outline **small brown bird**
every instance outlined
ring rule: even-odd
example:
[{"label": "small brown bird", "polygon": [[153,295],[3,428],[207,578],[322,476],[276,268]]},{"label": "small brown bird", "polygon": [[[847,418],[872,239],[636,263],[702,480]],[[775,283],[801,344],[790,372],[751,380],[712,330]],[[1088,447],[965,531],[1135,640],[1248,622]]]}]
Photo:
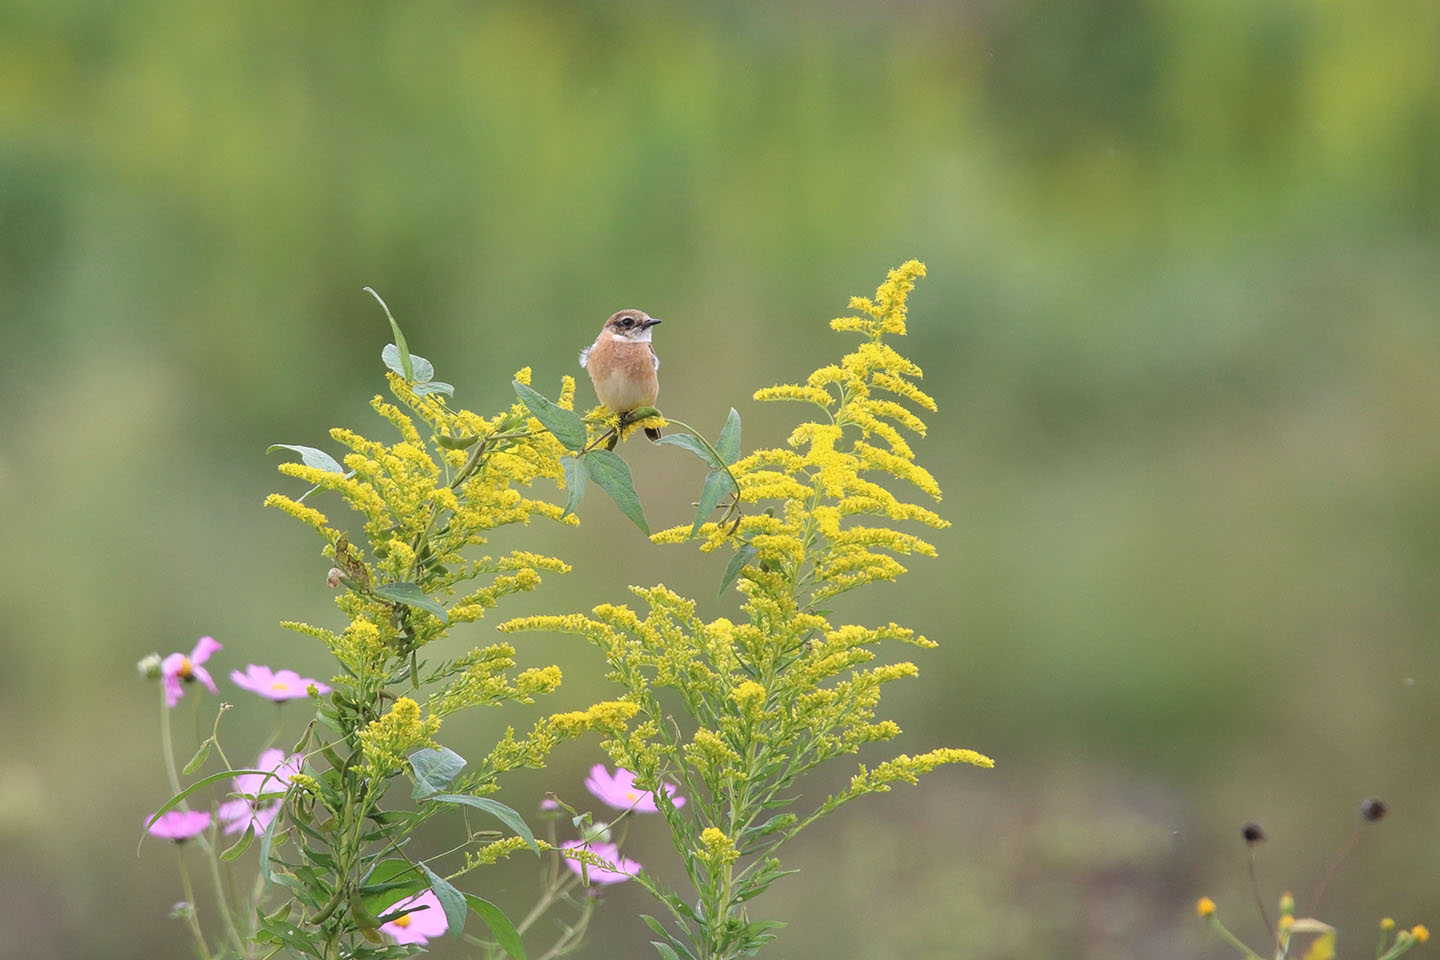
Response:
[{"label": "small brown bird", "polygon": [[[658,395],[658,372],[659,361],[652,344],[652,328],[663,321],[649,316],[642,310],[627,309],[617,312],[607,319],[594,343],[580,352],[579,363],[590,374],[598,400],[608,408],[623,417],[638,408],[653,405]],[[646,427],[644,432],[652,441],[661,438],[659,429]]]}]

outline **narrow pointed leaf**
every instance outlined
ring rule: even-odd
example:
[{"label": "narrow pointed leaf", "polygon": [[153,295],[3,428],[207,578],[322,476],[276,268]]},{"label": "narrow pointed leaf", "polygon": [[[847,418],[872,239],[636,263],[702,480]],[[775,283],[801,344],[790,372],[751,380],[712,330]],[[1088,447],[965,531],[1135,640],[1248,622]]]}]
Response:
[{"label": "narrow pointed leaf", "polygon": [[589,477],[610,495],[621,511],[630,519],[648,536],[650,532],[637,494],[634,489],[632,475],[627,463],[612,451],[597,449],[587,454]]},{"label": "narrow pointed leaf", "polygon": [[722,596],[729,587],[739,576],[743,567],[751,563],[760,551],[752,545],[746,542],[736,553],[732,558],[725,571],[718,594]]},{"label": "narrow pointed leaf", "polygon": [[712,470],[707,474],[697,506],[697,513],[689,535],[694,538],[716,508],[722,496],[733,488],[729,474],[721,470]]},{"label": "narrow pointed leaf", "polygon": [[446,917],[448,926],[447,933],[451,938],[458,938],[463,931],[468,912],[468,905],[465,897],[458,889],[421,862],[418,864],[429,882],[431,890],[439,900]]},{"label": "narrow pointed leaf", "polygon": [[568,457],[561,457],[560,461],[564,470],[565,484],[568,492],[567,501],[561,517],[575,512],[585,492],[588,478],[588,470],[584,458]]},{"label": "narrow pointed leaf", "polygon": [[286,449],[300,454],[303,463],[308,466],[328,472],[344,474],[344,468],[329,454],[322,450],[310,446],[286,444],[271,444],[265,452],[269,453],[279,449]]},{"label": "narrow pointed leaf", "polygon": [[650,941],[651,945],[655,947],[660,956],[664,960],[680,960],[679,956],[671,946],[665,943],[658,941]]},{"label": "narrow pointed leaf", "polygon": [[[414,382],[415,378],[411,357],[406,340],[396,320],[385,302],[373,288],[367,286],[363,289],[369,293],[381,306],[391,327],[395,342],[395,350],[396,358],[399,362],[399,367],[390,367],[401,375],[409,382]],[[386,365],[390,366],[390,362],[386,358]],[[386,356],[382,350],[382,360]]]},{"label": "narrow pointed leaf", "polygon": [[214,742],[213,737],[205,740],[200,746],[192,757],[182,769],[182,773],[187,776],[191,775],[202,766],[209,755]]},{"label": "narrow pointed leaf", "polygon": [[463,768],[466,762],[461,756],[445,747],[434,749],[429,748],[416,751],[408,757],[415,776],[415,783],[412,790],[412,799],[420,799],[443,790]]},{"label": "narrow pointed leaf", "polygon": [[674,446],[687,450],[713,468],[721,469],[725,466],[700,439],[690,434],[677,433],[667,435],[654,442],[658,445],[665,445]]},{"label": "narrow pointed leaf", "polygon": [[528,960],[521,937],[513,924],[500,908],[485,899],[469,894],[465,894],[465,899],[470,908],[484,920],[495,939],[513,960]]},{"label": "narrow pointed leaf", "polygon": [[236,859],[246,851],[253,841],[255,836],[253,821],[246,829],[241,837],[235,843],[220,854],[221,861],[230,862]]},{"label": "narrow pointed leaf", "polygon": [[276,882],[277,878],[270,868],[270,852],[273,842],[274,836],[281,818],[280,811],[271,819],[262,835],[259,850],[259,868],[262,876],[269,882]]},{"label": "narrow pointed leaf", "polygon": [[580,416],[557,405],[530,387],[518,381],[511,381],[517,395],[535,418],[569,450],[578,451],[584,448],[588,440],[588,431]]},{"label": "narrow pointed leaf", "polygon": [[165,802],[145,823],[141,838],[142,843],[150,827],[165,813],[174,808],[197,790],[211,784],[242,775],[272,776],[274,772],[249,769],[226,771],[208,776],[191,784]]},{"label": "narrow pointed leaf", "polygon": [[727,466],[736,462],[740,450],[741,434],[741,423],[739,413],[731,407],[725,424],[714,448]]},{"label": "narrow pointed leaf", "polygon": [[397,603],[423,610],[434,615],[443,622],[448,623],[448,615],[443,606],[424,593],[418,586],[412,583],[389,583],[376,585],[372,591],[375,596]]},{"label": "narrow pointed leaf", "polygon": [[490,814],[500,820],[527,843],[538,856],[540,851],[532,830],[518,812],[504,804],[490,798],[458,794],[441,794],[425,797],[429,801],[452,803],[473,807]]}]

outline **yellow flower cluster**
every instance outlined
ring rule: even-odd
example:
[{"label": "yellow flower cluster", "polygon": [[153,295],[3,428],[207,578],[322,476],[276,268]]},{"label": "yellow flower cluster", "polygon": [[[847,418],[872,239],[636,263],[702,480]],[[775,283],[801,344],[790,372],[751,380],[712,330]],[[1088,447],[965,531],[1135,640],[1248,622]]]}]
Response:
[{"label": "yellow flower cluster", "polygon": [[[862,334],[863,341],[837,363],[820,367],[803,383],[764,388],[755,399],[800,401],[819,413],[794,428],[785,445],[753,451],[729,465],[744,512],[737,520],[701,524],[702,551],[730,545],[745,559],[735,583],[745,598],[742,620],[698,618],[695,603],[662,586],[630,588],[646,609],[603,603],[589,615],[531,616],[503,623],[501,632],[539,630],[582,635],[606,656],[609,679],[624,688],[635,726],[602,744],[614,762],[636,773],[637,785],[676,782],[691,802],[667,815],[688,861],[708,916],[723,917],[783,872],[770,854],[800,829],[849,800],[954,762],[990,767],[994,761],[972,750],[940,749],[914,757],[902,755],[859,774],[845,791],[804,816],[773,810],[794,804],[795,784],[804,773],[829,760],[900,733],[895,722],[875,719],[882,686],[917,673],[913,662],[871,665],[878,644],[896,641],[927,649],[933,642],[893,622],[880,627],[832,624],[821,607],[828,598],[871,581],[896,578],[905,569],[895,557],[936,554],[931,543],[895,525],[912,522],[939,529],[948,523],[929,508],[899,499],[890,486],[900,480],[936,502],[941,494],[934,477],[919,464],[904,433],[923,437],[927,426],[910,407],[934,411],[935,402],[916,385],[922,371],[885,342],[906,332],[906,300],[925,267],[913,260],[892,271],[873,299],[857,298],[850,303],[859,315],[834,321],[835,329]],[[686,542],[689,524],[655,534],[657,542]],[[730,866],[741,855],[764,867],[735,875]]]},{"label": "yellow flower cluster", "polygon": [[368,724],[358,733],[363,759],[362,768],[368,777],[378,781],[404,768],[410,752],[421,747],[436,748],[433,737],[440,727],[440,718],[432,714],[422,720],[419,704],[407,697],[399,697],[389,712]]},{"label": "yellow flower cluster", "polygon": [[732,863],[739,858],[739,853],[735,847],[734,842],[719,828],[712,826],[704,829],[700,834],[701,848],[698,852],[701,857],[714,867]]},{"label": "yellow flower cluster", "polygon": [[[936,403],[913,382],[923,376],[919,367],[886,344],[883,337],[906,333],[907,296],[926,269],[914,259],[893,270],[872,299],[854,298],[850,305],[865,315],[833,320],[834,329],[863,334],[867,339],[837,363],[820,367],[802,384],[784,384],[756,391],[755,400],[794,400],[811,403],[823,413],[823,419],[801,423],[790,435],[787,447],[756,450],[731,466],[741,504],[775,504],[741,519],[732,534],[731,524],[708,523],[701,526],[702,551],[746,543],[758,552],[744,576],[755,568],[781,570],[798,598],[807,607],[874,580],[893,580],[906,569],[895,557],[913,554],[934,556],[934,547],[920,537],[879,525],[856,523],[854,517],[869,516],[942,528],[949,524],[928,508],[902,500],[881,482],[887,478],[904,481],[938,502],[942,493],[932,475],[916,463],[914,452],[901,430],[923,437],[927,426],[914,412],[885,393],[932,411]],[[673,543],[689,539],[690,527],[679,526],[656,533],[656,542]]]}]

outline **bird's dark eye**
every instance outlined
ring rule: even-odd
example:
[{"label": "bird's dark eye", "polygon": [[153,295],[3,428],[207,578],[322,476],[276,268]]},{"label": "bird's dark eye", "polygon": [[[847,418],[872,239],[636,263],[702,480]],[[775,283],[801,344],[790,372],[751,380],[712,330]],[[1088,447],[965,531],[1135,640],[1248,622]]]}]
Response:
[{"label": "bird's dark eye", "polygon": [[628,328],[633,326],[634,322],[632,318],[626,317],[620,321],[621,326]]}]

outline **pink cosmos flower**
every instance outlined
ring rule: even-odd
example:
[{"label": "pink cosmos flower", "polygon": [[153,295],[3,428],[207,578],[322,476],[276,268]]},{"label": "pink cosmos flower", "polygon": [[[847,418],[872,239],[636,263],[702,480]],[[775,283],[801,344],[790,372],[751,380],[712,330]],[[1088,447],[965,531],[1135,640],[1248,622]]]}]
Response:
[{"label": "pink cosmos flower", "polygon": [[290,699],[304,698],[308,696],[308,687],[314,686],[322,696],[330,691],[331,687],[313,678],[303,678],[293,670],[283,669],[277,672],[267,666],[250,664],[244,672],[235,669],[230,675],[232,682],[243,689],[249,690],[273,701],[279,702]]},{"label": "pink cosmos flower", "polygon": [[567,858],[566,865],[572,872],[583,877],[588,876],[589,883],[605,885],[619,883],[633,878],[642,868],[640,864],[621,855],[616,844],[603,842],[588,842],[581,840],[571,840],[560,845],[562,850],[578,848],[586,849],[597,857],[610,863],[615,869],[585,864],[578,860]]},{"label": "pink cosmos flower", "polygon": [[[284,792],[291,776],[302,769],[303,755],[295,754],[288,757],[278,748],[265,751],[257,761],[255,769],[269,771],[274,775],[269,777],[258,774],[239,774],[234,779],[234,793],[255,796]],[[252,824],[257,835],[263,833],[279,811],[282,801],[278,799],[261,803],[242,797],[237,797],[221,803],[218,809],[218,816],[225,823],[224,834],[238,834]]]},{"label": "pink cosmos flower", "polygon": [[431,890],[425,890],[419,894],[397,902],[379,912],[382,916],[400,909],[412,907],[422,908],[381,925],[380,930],[389,935],[399,944],[425,944],[430,939],[444,934],[448,928],[448,923],[439,900]]},{"label": "pink cosmos flower", "polygon": [[[654,792],[638,790],[634,784],[634,774],[623,768],[618,768],[612,777],[604,764],[595,764],[585,782],[586,788],[601,801],[615,809],[632,811],[638,813],[658,813]],[[685,798],[676,794],[674,785],[662,783],[660,788],[677,808],[685,804]]]},{"label": "pink cosmos flower", "polygon": [[173,708],[184,695],[183,683],[198,680],[213,694],[218,694],[218,690],[209,673],[201,666],[213,653],[221,649],[222,645],[209,636],[200,637],[190,656],[177,652],[166,657],[161,664],[162,679],[168,706]]},{"label": "pink cosmos flower", "polygon": [[[173,840],[179,842],[199,834],[209,827],[212,815],[207,811],[181,810],[175,809],[166,812],[148,826],[147,832],[152,835]],[[147,825],[150,818],[146,817]]]}]

